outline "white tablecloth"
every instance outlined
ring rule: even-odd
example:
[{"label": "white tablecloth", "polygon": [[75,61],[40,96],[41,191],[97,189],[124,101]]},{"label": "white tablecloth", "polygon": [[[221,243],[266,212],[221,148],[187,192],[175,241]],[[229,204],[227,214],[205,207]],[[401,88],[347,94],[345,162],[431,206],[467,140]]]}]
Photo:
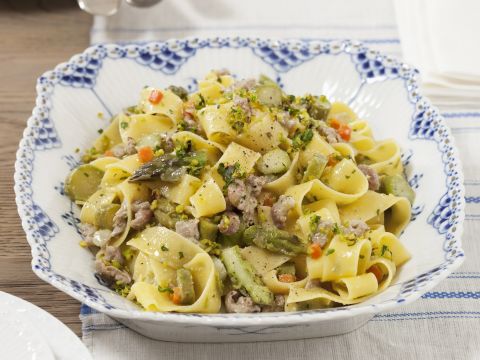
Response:
[{"label": "white tablecloth", "polygon": [[[480,243],[477,239],[480,232],[480,144],[480,103],[477,109],[441,109],[455,136],[464,168],[467,206],[463,241],[466,257],[464,265],[432,291],[427,293],[415,303],[393,312],[378,314],[365,327],[348,334],[325,338],[295,341],[242,344],[184,344],[155,341],[141,336],[102,314],[96,313],[86,306],[82,307],[83,340],[96,359],[214,359],[218,358],[237,359],[405,359],[480,359],[480,251]],[[143,10],[122,7],[116,17],[95,19],[91,34],[91,43],[146,41],[188,36],[241,36],[324,39],[355,38],[381,51],[401,58],[401,44],[398,36],[393,3],[385,0],[368,0],[357,2],[342,0],[331,1],[251,0],[234,1],[220,0],[165,0],[155,8]]]}]

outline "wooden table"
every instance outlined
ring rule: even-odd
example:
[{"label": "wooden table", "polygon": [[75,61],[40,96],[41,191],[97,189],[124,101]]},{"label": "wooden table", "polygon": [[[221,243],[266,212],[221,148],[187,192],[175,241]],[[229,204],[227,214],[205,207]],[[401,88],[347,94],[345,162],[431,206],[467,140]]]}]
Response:
[{"label": "wooden table", "polygon": [[25,125],[34,105],[36,79],[45,71],[51,69],[58,63],[65,61],[88,46],[90,29],[92,20],[91,16],[79,10],[75,0],[0,0],[0,220],[0,290],[16,295],[41,307],[61,320],[77,334],[81,335],[79,316],[80,303],[37,278],[31,270],[31,261],[30,248],[26,240],[15,205],[13,186],[13,180],[15,153]]}]

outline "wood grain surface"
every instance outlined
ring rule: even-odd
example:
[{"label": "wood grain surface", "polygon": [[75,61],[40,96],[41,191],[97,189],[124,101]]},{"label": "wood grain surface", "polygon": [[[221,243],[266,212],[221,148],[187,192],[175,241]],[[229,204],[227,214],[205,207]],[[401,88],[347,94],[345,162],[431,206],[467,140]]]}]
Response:
[{"label": "wood grain surface", "polygon": [[78,302],[36,277],[31,270],[31,260],[30,249],[21,226],[14,199],[13,182],[15,155],[22,133],[35,102],[35,86],[37,77],[57,64],[68,59],[88,46],[90,29],[92,20],[91,16],[81,11],[73,0],[46,0],[42,1],[24,0],[0,0],[0,290],[16,295],[41,307],[55,316],[72,329],[77,335],[81,336],[81,328],[78,316],[80,306]]}]

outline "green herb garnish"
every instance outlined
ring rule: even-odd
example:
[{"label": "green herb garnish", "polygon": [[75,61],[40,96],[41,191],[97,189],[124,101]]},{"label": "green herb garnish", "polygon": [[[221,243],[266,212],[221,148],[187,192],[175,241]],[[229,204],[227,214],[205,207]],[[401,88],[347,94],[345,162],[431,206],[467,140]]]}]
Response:
[{"label": "green herb garnish", "polygon": [[326,256],[328,256],[334,253],[335,251],[335,249],[331,248],[332,249],[328,249],[326,253]]},{"label": "green herb garnish", "polygon": [[167,292],[172,294],[173,293],[173,289],[169,287],[164,287],[158,286],[158,288],[157,288],[159,292],[164,293],[162,292]]}]

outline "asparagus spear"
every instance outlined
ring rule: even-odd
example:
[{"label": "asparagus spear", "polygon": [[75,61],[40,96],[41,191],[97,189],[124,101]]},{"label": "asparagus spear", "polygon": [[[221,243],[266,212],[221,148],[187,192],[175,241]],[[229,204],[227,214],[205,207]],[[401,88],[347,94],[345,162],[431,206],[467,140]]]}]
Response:
[{"label": "asparagus spear", "polygon": [[222,250],[221,259],[235,288],[244,288],[255,303],[262,305],[269,305],[273,303],[274,295],[263,283],[260,278],[256,275],[253,266],[242,257],[238,246],[234,246]]},{"label": "asparagus spear", "polygon": [[247,228],[243,234],[243,239],[248,246],[253,244],[261,248],[268,250],[272,252],[281,253],[285,255],[292,256],[302,254],[306,254],[307,250],[305,244],[301,243],[297,236],[289,234],[288,232],[281,230],[273,226],[263,224],[265,225],[254,225]]},{"label": "asparagus spear", "polygon": [[181,305],[189,305],[195,303],[195,293],[193,279],[192,275],[190,271],[184,268],[181,268],[177,270],[176,278],[177,276],[177,285],[180,290]]}]

